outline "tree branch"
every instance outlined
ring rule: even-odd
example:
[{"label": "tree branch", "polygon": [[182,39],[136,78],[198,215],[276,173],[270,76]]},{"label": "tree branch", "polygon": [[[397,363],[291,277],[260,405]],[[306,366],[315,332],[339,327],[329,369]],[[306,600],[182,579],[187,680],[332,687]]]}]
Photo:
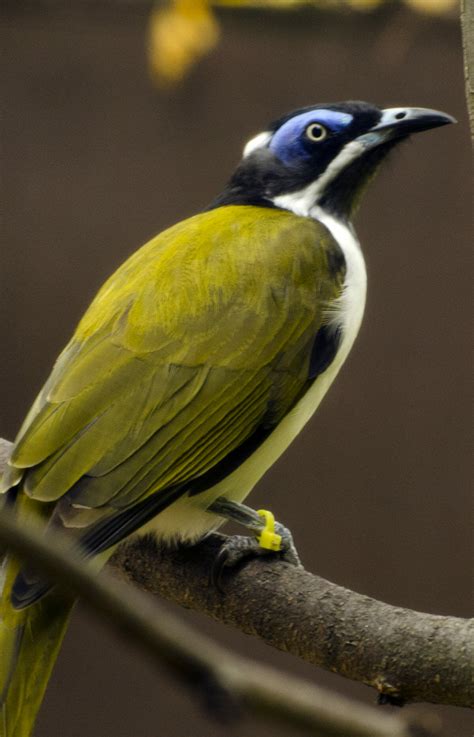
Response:
[{"label": "tree branch", "polygon": [[344,676],[367,684],[393,700],[420,701],[461,706],[474,706],[474,620],[425,614],[392,606],[353,592],[277,560],[253,560],[227,577],[225,595],[208,585],[209,570],[224,536],[214,534],[195,546],[173,550],[161,548],[150,537],[136,538],[118,548],[110,563],[117,572],[146,591],[207,614],[248,634],[256,635],[275,647]]},{"label": "tree branch", "polygon": [[118,548],[110,563],[123,576],[145,590],[234,626],[247,634],[256,635],[271,645],[321,667],[376,688],[380,693],[401,701],[442,703],[460,706],[474,706],[474,621],[421,613],[389,605],[340,587],[306,571],[274,559],[255,559],[227,577],[225,595],[208,585],[209,571],[224,537],[215,533],[193,547],[170,550],[159,547],[152,538],[136,538]]},{"label": "tree branch", "polygon": [[461,23],[463,39],[464,63],[466,90],[466,99],[470,123],[471,133],[471,138],[474,145],[474,6],[471,0],[461,0]]},{"label": "tree branch", "polygon": [[17,524],[10,510],[4,508],[0,517],[0,541],[21,558],[31,561],[49,577],[79,596],[100,615],[109,626],[141,649],[147,656],[164,665],[186,685],[196,691],[211,712],[228,720],[237,718],[242,706],[257,715],[303,731],[316,737],[428,737],[434,733],[419,720],[412,722],[356,703],[286,674],[283,678],[277,671],[233,654],[178,621],[137,589],[105,574],[98,577],[93,565],[78,556],[68,539],[51,530],[46,539],[36,527]]}]

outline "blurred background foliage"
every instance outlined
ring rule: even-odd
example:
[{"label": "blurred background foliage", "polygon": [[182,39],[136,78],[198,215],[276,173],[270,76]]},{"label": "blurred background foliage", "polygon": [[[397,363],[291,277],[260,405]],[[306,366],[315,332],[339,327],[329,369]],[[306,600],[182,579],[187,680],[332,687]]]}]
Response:
[{"label": "blurred background foliage", "polygon": [[383,5],[404,5],[422,14],[451,18],[457,18],[459,0],[164,0],[155,3],[151,11],[148,32],[148,58],[151,75],[157,85],[171,85],[180,81],[201,56],[211,51],[219,43],[220,27],[213,9],[221,7],[237,10],[257,8],[270,11],[295,12],[303,8],[310,8],[327,12],[346,12],[351,10],[361,12],[374,12]]}]

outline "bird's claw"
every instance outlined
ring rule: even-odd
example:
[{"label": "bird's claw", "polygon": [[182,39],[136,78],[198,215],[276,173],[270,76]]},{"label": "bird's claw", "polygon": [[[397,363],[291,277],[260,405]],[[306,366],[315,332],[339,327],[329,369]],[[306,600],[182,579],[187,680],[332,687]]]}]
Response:
[{"label": "bird's claw", "polygon": [[293,540],[293,537],[290,530],[279,522],[275,522],[275,530],[281,537],[280,557],[286,562],[299,568],[303,568],[300,558]]},{"label": "bird's claw", "polygon": [[278,555],[282,560],[298,567],[302,567],[291,533],[286,527],[277,522],[275,522],[275,531],[281,538],[280,549],[276,551],[261,546],[258,538],[247,536],[236,535],[228,537],[221,547],[212,567],[210,576],[211,584],[224,594],[223,579],[224,570],[234,568],[241,564],[248,558],[272,555]]}]

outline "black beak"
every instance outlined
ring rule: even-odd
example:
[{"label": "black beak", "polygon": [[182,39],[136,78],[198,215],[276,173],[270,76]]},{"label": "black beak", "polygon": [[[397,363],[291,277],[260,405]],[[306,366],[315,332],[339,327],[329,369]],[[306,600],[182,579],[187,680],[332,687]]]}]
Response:
[{"label": "black beak", "polygon": [[381,130],[385,128],[392,128],[409,133],[422,131],[452,123],[458,122],[452,116],[436,110],[421,108],[392,108],[383,110],[381,121],[371,130]]},{"label": "black beak", "polygon": [[421,108],[404,107],[406,108],[391,108],[383,110],[380,121],[367,133],[356,139],[367,148],[371,148],[387,141],[408,136],[415,133],[457,122],[455,118],[445,113],[436,110]]}]

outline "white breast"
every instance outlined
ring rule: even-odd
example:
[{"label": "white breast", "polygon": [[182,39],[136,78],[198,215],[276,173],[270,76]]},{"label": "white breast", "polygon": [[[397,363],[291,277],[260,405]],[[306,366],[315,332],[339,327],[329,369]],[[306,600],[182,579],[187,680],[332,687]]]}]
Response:
[{"label": "white breast", "polygon": [[214,487],[193,497],[183,497],[159,514],[146,529],[152,529],[159,537],[169,540],[177,539],[196,540],[223,523],[222,519],[205,510],[219,495],[235,501],[243,501],[258,481],[285,450],[314,413],[337,374],[348,354],[358,332],[364,311],[366,292],[366,268],[361,250],[353,229],[315,206],[310,212],[311,216],[323,223],[341,247],[346,261],[346,275],[342,294],[333,313],[333,318],[343,329],[343,337],[336,356],[328,368],[320,375],[298,403],[279,424],[263,444],[235,471]]},{"label": "white breast", "polygon": [[347,356],[359,331],[365,307],[367,278],[364,258],[357,238],[351,226],[326,213],[316,205],[311,211],[311,216],[323,223],[330,232],[343,251],[346,263],[346,274],[343,291],[335,318],[338,323],[343,325],[343,340],[335,361],[340,360],[339,368]]}]

